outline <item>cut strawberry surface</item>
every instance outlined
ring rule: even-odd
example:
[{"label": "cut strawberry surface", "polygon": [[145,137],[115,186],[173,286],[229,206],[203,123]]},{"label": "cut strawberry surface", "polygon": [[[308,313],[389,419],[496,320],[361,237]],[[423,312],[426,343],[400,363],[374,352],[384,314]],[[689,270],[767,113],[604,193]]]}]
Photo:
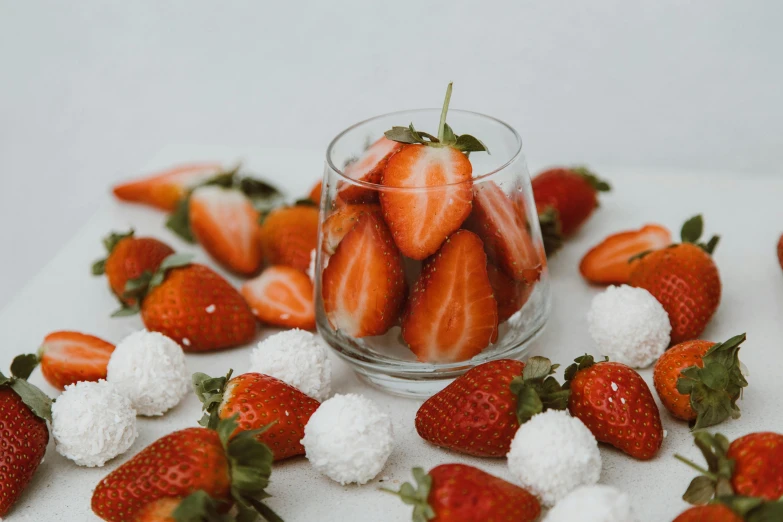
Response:
[{"label": "cut strawberry surface", "polygon": [[343,238],[322,274],[322,291],[325,312],[332,327],[347,335],[358,337],[381,335],[397,323],[406,293],[402,256],[395,245],[390,232],[381,218],[375,214],[368,213],[361,216],[356,224]]},{"label": "cut strawberry surface", "polygon": [[197,240],[213,258],[228,269],[238,274],[248,276],[257,273],[263,261],[263,254],[259,236],[258,214],[251,202],[241,191],[217,186],[204,186],[194,190],[190,198],[189,211],[190,227]]},{"label": "cut strawberry surface", "polygon": [[531,284],[539,279],[543,266],[539,253],[528,230],[519,209],[497,184],[490,181],[473,187],[473,210],[465,227],[474,232],[482,239],[488,258],[514,280]]},{"label": "cut strawberry surface", "polygon": [[65,386],[81,381],[96,381],[106,378],[108,363],[115,346],[97,337],[73,331],[57,331],[46,336],[38,352],[39,359],[43,375],[50,384],[59,390],[63,390]]},{"label": "cut strawberry surface", "polygon": [[522,308],[530,297],[535,287],[536,286],[521,282],[515,281],[509,277],[501,270],[494,265],[490,263],[487,266],[488,275],[498,307],[498,322],[502,323]]},{"label": "cut strawberry surface", "polygon": [[402,326],[402,337],[419,360],[426,362],[453,362],[466,360],[476,355],[497,339],[498,308],[487,272],[487,261],[480,238],[470,231],[460,230],[449,237],[439,252],[425,262],[422,272],[414,286],[403,315]]},{"label": "cut strawberry surface", "polygon": [[[349,178],[369,183],[380,184],[382,173],[390,157],[402,148],[403,144],[381,137],[368,148],[359,159],[349,164],[344,170],[344,175]],[[372,202],[377,201],[377,191],[368,188],[347,183],[343,183],[338,189],[337,198],[344,202],[351,203]]]},{"label": "cut strawberry surface", "polygon": [[273,266],[268,268],[258,277],[245,283],[240,290],[255,316],[267,324],[289,328],[298,328],[310,330],[315,329],[314,294],[314,288],[311,279],[304,273],[289,266]]},{"label": "cut strawberry surface", "polygon": [[185,197],[188,191],[203,182],[221,173],[223,168],[220,164],[209,162],[182,165],[160,172],[144,178],[120,184],[113,188],[113,192],[116,197],[125,201],[146,204],[170,212],[175,210],[178,202]]},{"label": "cut strawberry surface", "polygon": [[623,284],[629,282],[631,272],[635,265],[631,258],[642,253],[662,249],[672,244],[672,239],[670,231],[662,226],[653,224],[645,226],[638,230],[626,231],[610,235],[600,243],[587,252],[581,261],[579,269],[583,277],[591,283],[606,284]]},{"label": "cut strawberry surface", "polygon": [[351,204],[340,207],[325,220],[322,227],[323,241],[323,247],[327,253],[333,254],[342,239],[353,227],[358,221],[361,216],[370,213],[380,215],[380,206],[376,204]]}]

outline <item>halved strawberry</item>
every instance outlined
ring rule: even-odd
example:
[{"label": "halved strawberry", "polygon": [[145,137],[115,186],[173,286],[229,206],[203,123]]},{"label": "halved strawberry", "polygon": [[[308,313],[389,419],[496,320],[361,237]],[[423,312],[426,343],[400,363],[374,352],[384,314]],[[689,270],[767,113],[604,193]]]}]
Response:
[{"label": "halved strawberry", "polygon": [[293,206],[277,208],[269,213],[263,221],[259,234],[261,245],[268,264],[290,266],[305,272],[309,268],[311,251],[317,247],[318,237],[319,209],[315,206],[302,204]]},{"label": "halved strawberry", "polygon": [[[381,137],[368,148],[359,159],[345,167],[344,173],[348,178],[378,185],[381,181],[381,175],[390,157],[402,148],[403,144]],[[341,183],[338,187],[337,198],[343,202],[350,203],[372,202],[377,201],[377,191],[348,183]]]},{"label": "halved strawberry", "polygon": [[639,230],[625,231],[610,235],[600,243],[587,252],[580,262],[579,271],[588,282],[602,284],[623,284],[629,282],[632,269],[635,265],[633,257],[644,252],[658,250],[672,244],[672,238],[669,230],[659,225],[646,225]]},{"label": "halved strawberry", "polygon": [[368,213],[372,213],[380,215],[380,206],[376,204],[348,204],[340,207],[325,220],[322,227],[322,241],[323,247],[327,253],[333,254],[342,239],[353,227],[361,216]]},{"label": "halved strawberry", "polygon": [[409,298],[402,320],[402,337],[419,360],[426,362],[451,362],[468,360],[497,340],[498,308],[487,271],[487,260],[480,237],[470,231],[460,230],[449,237],[439,252],[427,260]]},{"label": "halved strawberry", "polygon": [[73,331],[56,331],[46,336],[38,351],[38,357],[44,378],[54,387],[62,391],[65,386],[81,381],[96,381],[106,378],[108,363],[115,346],[97,337]]},{"label": "halved strawberry", "polygon": [[224,169],[220,164],[211,162],[202,162],[182,165],[136,180],[120,184],[113,188],[114,195],[121,200],[150,205],[166,211],[174,211],[179,201],[185,197],[188,191],[203,182],[219,174]]},{"label": "halved strawberry", "polygon": [[406,287],[403,270],[403,259],[381,217],[373,213],[366,213],[359,218],[356,224],[344,237],[337,247],[322,275],[322,293],[325,312],[332,327],[350,336],[357,337],[380,335],[397,323],[406,293]]},{"label": "halved strawberry", "polygon": [[543,268],[543,264],[532,238],[527,228],[523,213],[495,182],[489,181],[473,187],[473,210],[465,226],[479,236],[484,243],[484,247],[490,261],[495,264],[514,280],[531,284],[537,281]]},{"label": "halved strawberry", "polygon": [[241,293],[255,315],[263,322],[272,325],[290,328],[298,328],[310,330],[315,330],[314,293],[313,283],[306,274],[294,268],[280,265],[267,268],[256,278],[245,283],[241,289]]},{"label": "halved strawberry", "polygon": [[198,241],[213,258],[228,269],[240,275],[250,276],[258,272],[263,261],[263,254],[259,236],[258,213],[247,196],[238,190],[216,186],[203,186],[194,190],[190,197],[189,210],[189,219],[191,230]]},{"label": "halved strawberry", "polygon": [[509,277],[501,270],[490,262],[487,266],[488,275],[498,307],[498,322],[502,323],[522,308],[527,301],[534,290],[535,286],[524,282],[515,281]]}]

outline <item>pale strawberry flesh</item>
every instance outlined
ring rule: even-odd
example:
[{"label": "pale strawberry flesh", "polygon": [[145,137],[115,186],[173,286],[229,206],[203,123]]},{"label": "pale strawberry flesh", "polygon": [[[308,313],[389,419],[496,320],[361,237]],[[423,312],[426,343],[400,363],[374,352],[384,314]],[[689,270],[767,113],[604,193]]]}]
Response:
[{"label": "pale strawberry flesh", "polygon": [[351,204],[340,207],[325,220],[322,226],[322,232],[323,238],[322,242],[324,250],[329,254],[333,254],[342,239],[355,225],[358,221],[359,217],[367,213],[380,213],[380,207],[376,204]]},{"label": "pale strawberry flesh", "polygon": [[[381,176],[389,158],[402,148],[403,144],[387,139],[386,137],[382,137],[375,142],[355,161],[349,164],[344,170],[344,175],[351,179],[368,183],[377,184],[381,183]],[[371,188],[351,184],[346,182],[338,186],[337,198],[343,202],[351,203],[372,202],[377,201],[377,192]]]},{"label": "pale strawberry flesh", "polygon": [[94,336],[71,331],[58,331],[47,335],[39,349],[39,354],[42,372],[46,380],[53,386],[61,390],[67,385],[80,381],[96,381],[106,378],[108,362],[114,349],[114,345]]},{"label": "pale strawberry flesh", "polygon": [[580,273],[588,282],[602,284],[625,284],[629,282],[631,272],[635,265],[633,257],[645,252],[662,249],[672,244],[672,237],[668,229],[658,225],[647,225],[638,230],[621,232],[609,236],[603,241],[591,249],[583,258],[580,263]]},{"label": "pale strawberry flesh", "polygon": [[222,171],[222,165],[208,162],[181,165],[140,179],[123,183],[114,187],[113,192],[117,198],[131,202],[147,204],[168,211],[174,211],[179,200],[185,197],[187,191],[217,175]]},{"label": "pale strawberry flesh", "polygon": [[282,265],[269,267],[258,277],[245,283],[241,289],[241,293],[253,312],[262,322],[276,326],[311,330],[315,329],[314,290],[312,282],[307,275],[294,268]]}]

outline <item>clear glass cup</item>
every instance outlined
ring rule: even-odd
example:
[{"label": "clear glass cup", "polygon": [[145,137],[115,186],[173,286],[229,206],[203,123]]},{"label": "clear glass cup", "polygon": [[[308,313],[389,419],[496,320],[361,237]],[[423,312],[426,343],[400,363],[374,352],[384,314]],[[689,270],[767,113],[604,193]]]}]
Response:
[{"label": "clear glass cup", "polygon": [[[491,152],[471,152],[472,180],[453,185],[405,188],[384,186],[381,182],[382,172],[375,172],[364,181],[353,179],[358,165],[366,156],[366,150],[388,130],[411,123],[419,130],[430,130],[439,120],[441,109],[423,109],[386,114],[358,123],[339,134],[328,146],[321,199],[319,241],[316,263],[316,315],[318,331],[334,351],[353,368],[360,378],[372,385],[397,395],[424,397],[439,391],[453,379],[478,364],[501,358],[521,359],[526,356],[529,346],[546,324],[550,310],[550,294],[546,259],[528,171],[522,151],[521,138],[513,128],[500,120],[474,112],[453,110],[448,113],[448,123],[457,133],[467,133],[480,139]],[[401,327],[402,318],[411,303],[411,294],[427,260],[414,259],[401,254],[401,265],[393,254],[392,262],[403,272],[399,277],[406,293],[393,318],[387,316],[385,331],[359,337],[350,334],[351,317],[336,314],[333,293],[324,306],[324,272],[333,256],[337,256],[343,241],[335,241],[332,223],[324,223],[347,206],[359,204],[374,212],[376,228],[386,228],[383,223],[389,218],[381,206],[375,207],[381,199],[400,201],[443,201],[466,193],[473,198],[470,215],[460,226],[478,233],[487,257],[487,273],[476,275],[482,282],[489,277],[497,307],[498,323],[496,340],[489,339],[481,352],[466,360],[431,361],[419,359],[406,342]],[[486,215],[478,216],[482,209],[506,216],[499,228],[487,227]],[[360,221],[361,217],[343,223],[338,240]],[[360,278],[373,267],[357,265],[355,277]],[[518,245],[525,245],[525,259],[518,258],[522,251]],[[392,234],[384,237],[400,242]],[[335,292],[329,281],[327,292]],[[344,260],[331,270],[345,264]]]}]

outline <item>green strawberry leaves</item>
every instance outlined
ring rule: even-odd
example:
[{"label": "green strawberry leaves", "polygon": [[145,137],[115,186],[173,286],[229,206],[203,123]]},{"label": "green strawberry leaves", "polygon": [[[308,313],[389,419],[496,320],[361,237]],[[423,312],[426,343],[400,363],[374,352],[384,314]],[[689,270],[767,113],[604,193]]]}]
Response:
[{"label": "green strawberry leaves", "polygon": [[550,409],[563,410],[567,408],[570,390],[564,389],[556,379],[552,376],[560,365],[550,363],[549,359],[535,355],[529,359],[524,368],[522,376],[514,378],[510,385],[512,393],[517,396],[517,406],[516,415],[520,424],[527,422],[532,416]]},{"label": "green strawberry leaves", "polygon": [[734,495],[731,483],[735,462],[727,457],[729,442],[726,437],[718,433],[714,435],[702,431],[694,434],[694,441],[707,462],[707,470],[679,455],[674,455],[677,459],[696,470],[701,474],[693,479],[682,498],[687,502],[694,505],[702,505],[708,503],[712,498]]},{"label": "green strawberry leaves", "polygon": [[172,269],[186,266],[190,264],[193,258],[193,254],[179,253],[174,253],[165,258],[154,274],[149,271],[145,271],[137,278],[131,279],[127,281],[122,297],[126,299],[135,299],[135,303],[131,305],[126,304],[124,301],[120,301],[121,307],[112,314],[111,317],[126,317],[140,312],[140,303],[152,289],[162,284],[168,271]]},{"label": "green strawberry leaves", "polygon": [[712,255],[720,240],[720,236],[714,235],[707,243],[699,242],[703,233],[704,228],[703,217],[699,214],[687,220],[683,225],[681,229],[681,239],[682,243],[690,243],[699,247],[709,254]]},{"label": "green strawberry leaves", "polygon": [[27,379],[38,364],[38,358],[33,354],[24,354],[14,358],[11,365],[11,377],[7,377],[0,372],[0,386],[9,386],[13,391],[17,393],[24,403],[38,417],[51,422],[51,411],[52,399],[45,394],[37,387],[27,382]]},{"label": "green strawberry leaves", "polygon": [[[571,382],[580,371],[592,367],[595,363],[594,357],[586,353],[585,355],[578,357],[574,360],[575,362],[567,367],[564,373],[565,382],[563,386],[564,390],[570,388]],[[605,357],[603,362],[609,361],[609,357]]]},{"label": "green strawberry leaves", "polygon": [[[111,233],[103,239],[103,244],[108,254],[111,254],[114,249],[119,242],[134,235],[135,231],[131,228],[128,232],[124,233],[111,232]],[[91,268],[92,274],[96,276],[103,275],[105,272],[105,265],[107,258],[103,258],[94,262]]]},{"label": "green strawberry leaves", "polygon": [[197,490],[182,500],[172,514],[172,517],[178,522],[231,522],[235,519],[227,513],[227,507],[226,503],[217,501],[203,490]]},{"label": "green strawberry leaves", "polygon": [[220,420],[218,414],[218,410],[223,398],[226,385],[230,381],[233,371],[231,368],[226,376],[216,377],[212,377],[206,374],[199,372],[193,374],[191,380],[193,390],[199,400],[202,404],[202,411],[205,412],[199,422],[200,425],[212,429],[216,429]]},{"label": "green strawberry leaves", "polygon": [[430,494],[432,486],[432,477],[425,472],[423,468],[415,467],[412,471],[416,484],[415,488],[412,484],[407,482],[403,483],[398,491],[382,488],[381,491],[387,492],[400,497],[405,504],[414,506],[412,518],[413,522],[426,522],[435,518],[436,514],[428,502],[428,498]]},{"label": "green strawberry leaves", "polygon": [[611,187],[609,183],[601,179],[594,173],[587,168],[582,166],[577,167],[571,167],[568,169],[584,177],[596,192],[607,192],[611,191]]},{"label": "green strawberry leaves", "polygon": [[558,211],[553,206],[547,206],[545,210],[539,214],[539,222],[546,255],[550,256],[557,252],[563,245],[563,239],[560,220]]}]

